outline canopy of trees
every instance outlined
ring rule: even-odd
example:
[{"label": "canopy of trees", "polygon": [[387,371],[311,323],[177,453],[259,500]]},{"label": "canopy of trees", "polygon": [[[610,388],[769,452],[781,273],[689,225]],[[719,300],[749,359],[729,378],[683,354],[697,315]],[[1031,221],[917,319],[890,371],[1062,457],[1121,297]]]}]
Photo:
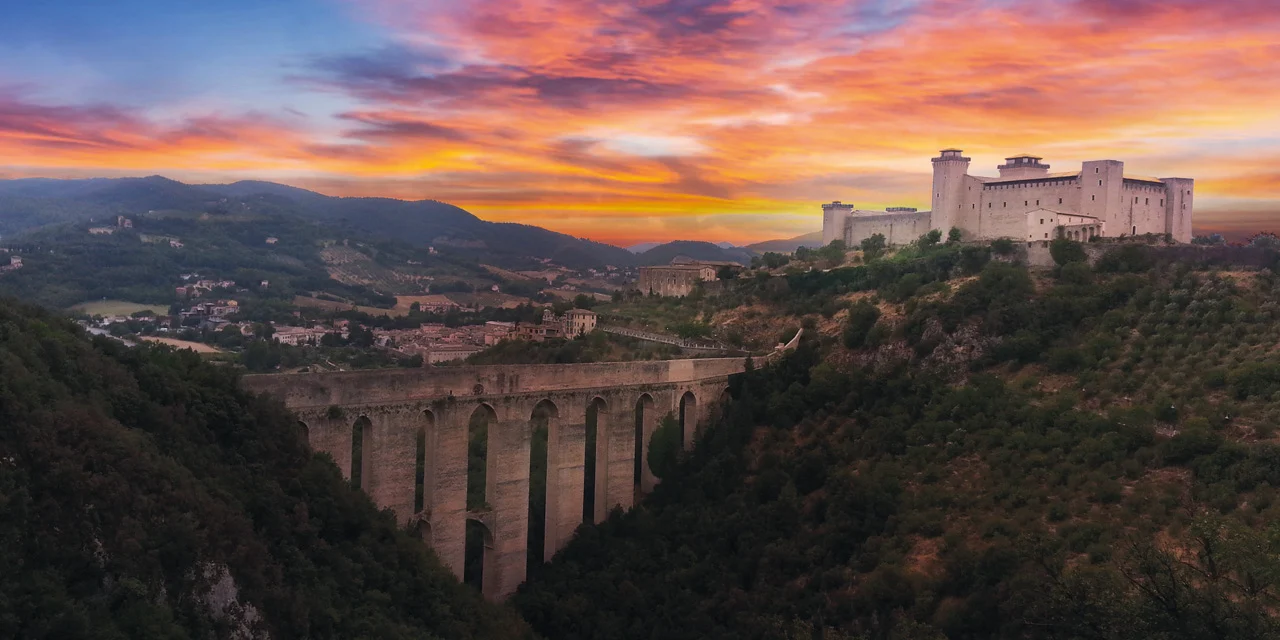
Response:
[{"label": "canopy of trees", "polygon": [[194,353],[147,347],[129,349],[107,338],[88,339],[68,322],[7,300],[0,307],[0,568],[0,638],[359,638],[509,638],[529,635],[520,620],[462,587],[421,543],[399,529],[389,513],[380,513],[364,495],[350,488],[329,458],[311,453],[297,423],[279,403],[241,393],[232,370],[203,363]]}]

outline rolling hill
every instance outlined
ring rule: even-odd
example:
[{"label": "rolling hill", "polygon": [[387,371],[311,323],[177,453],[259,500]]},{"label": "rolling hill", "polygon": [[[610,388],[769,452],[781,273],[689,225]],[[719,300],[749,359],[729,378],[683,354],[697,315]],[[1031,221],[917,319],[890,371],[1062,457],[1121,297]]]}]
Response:
[{"label": "rolling hill", "polygon": [[699,260],[736,262],[742,264],[749,264],[755,253],[749,250],[738,248],[723,248],[710,242],[692,241],[674,241],[659,245],[641,253],[638,257],[641,266],[668,265],[674,258],[682,256]]},{"label": "rolling hill", "polygon": [[780,239],[770,240],[748,245],[744,248],[761,253],[768,252],[793,253],[800,247],[818,248],[822,246],[822,232],[819,231],[787,239]]},{"label": "rolling hill", "polygon": [[487,222],[454,205],[430,200],[407,201],[384,198],[340,198],[269,182],[245,181],[222,185],[190,185],[158,176],[138,178],[69,180],[27,179],[0,181],[0,234],[9,235],[52,224],[107,219],[117,214],[140,215],[150,211],[177,211],[215,214],[288,215],[417,244],[445,246],[490,259],[548,258],[569,267],[628,266],[636,263],[633,255],[626,250],[529,225]]}]

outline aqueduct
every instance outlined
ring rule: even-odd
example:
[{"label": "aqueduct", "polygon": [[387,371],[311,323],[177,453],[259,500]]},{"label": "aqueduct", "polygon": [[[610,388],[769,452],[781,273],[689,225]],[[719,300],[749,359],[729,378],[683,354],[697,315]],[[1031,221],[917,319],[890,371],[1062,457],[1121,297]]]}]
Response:
[{"label": "aqueduct", "polygon": [[[636,490],[650,491],[656,482],[647,465],[648,444],[661,416],[670,413],[680,418],[684,447],[690,448],[699,425],[709,420],[725,396],[729,376],[744,370],[745,358],[711,358],[683,360],[549,365],[471,366],[244,376],[245,388],[280,398],[297,414],[313,448],[327,453],[380,507],[391,508],[404,525],[415,527],[459,578],[463,578],[469,520],[484,527],[482,589],[488,598],[503,599],[525,580],[527,567],[531,474],[531,448],[535,428],[546,427],[544,561],[567,543],[586,514],[601,522],[612,507],[631,508]],[[476,420],[485,424],[483,493],[468,500],[468,460],[477,445],[469,440]],[[584,476],[589,467],[595,467],[592,482]]]}]

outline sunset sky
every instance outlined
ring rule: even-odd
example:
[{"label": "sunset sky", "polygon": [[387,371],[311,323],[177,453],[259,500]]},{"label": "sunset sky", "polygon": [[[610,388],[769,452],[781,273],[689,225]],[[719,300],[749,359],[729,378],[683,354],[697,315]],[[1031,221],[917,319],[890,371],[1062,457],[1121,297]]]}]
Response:
[{"label": "sunset sky", "polygon": [[972,172],[992,175],[1001,158],[1023,152],[1041,154],[1054,170],[1078,170],[1081,160],[1118,158],[1132,174],[1197,178],[1196,231],[1280,230],[1280,12],[1275,0],[485,0],[223,0],[216,2],[61,0],[8,4],[0,21],[0,177],[164,175],[190,183],[268,179],[332,194],[445,200],[490,220],[524,222],[616,244],[679,239],[744,242],[798,235],[821,228],[820,202],[838,199],[867,208],[901,205],[929,208],[930,157],[943,147],[962,147],[974,160]]}]

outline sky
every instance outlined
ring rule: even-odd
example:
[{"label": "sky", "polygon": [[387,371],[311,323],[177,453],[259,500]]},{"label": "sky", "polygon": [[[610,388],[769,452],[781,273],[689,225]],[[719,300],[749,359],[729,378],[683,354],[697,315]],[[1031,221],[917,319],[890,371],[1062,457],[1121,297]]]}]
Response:
[{"label": "sky", "polygon": [[1280,7],[1274,0],[562,0],[222,0],[214,2],[60,0],[10,4],[0,22],[0,178],[162,175],[187,182],[276,181],[335,195],[442,199],[490,220],[523,222],[619,245],[684,238],[745,243],[820,230],[822,201],[841,200],[865,208],[929,205],[931,159],[942,147],[964,148],[974,174],[992,175],[1003,157],[1034,152],[1060,172],[1092,159],[1123,159],[1130,174],[1196,178],[1196,232],[1280,231]]}]

